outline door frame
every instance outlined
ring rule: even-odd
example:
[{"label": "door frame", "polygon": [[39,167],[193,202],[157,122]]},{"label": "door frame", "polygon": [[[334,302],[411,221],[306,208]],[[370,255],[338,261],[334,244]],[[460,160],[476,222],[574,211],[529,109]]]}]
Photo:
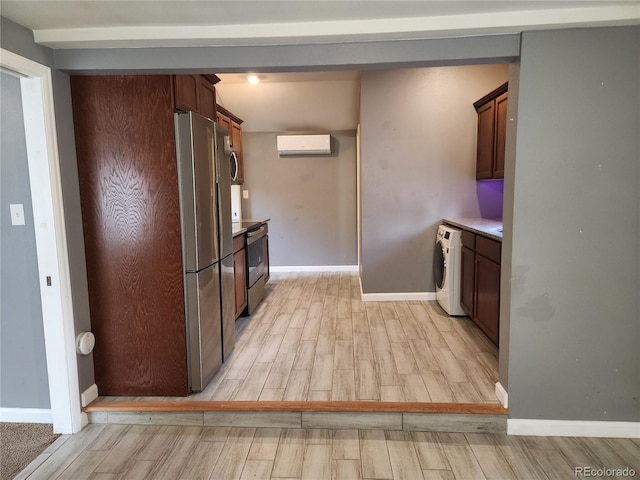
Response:
[{"label": "door frame", "polygon": [[4,71],[20,78],[30,185],[31,189],[45,344],[52,421],[54,433],[72,434],[80,431],[86,422],[86,417],[81,410],[75,338],[75,327],[62,191],[53,95],[51,68],[0,48],[0,66]]}]

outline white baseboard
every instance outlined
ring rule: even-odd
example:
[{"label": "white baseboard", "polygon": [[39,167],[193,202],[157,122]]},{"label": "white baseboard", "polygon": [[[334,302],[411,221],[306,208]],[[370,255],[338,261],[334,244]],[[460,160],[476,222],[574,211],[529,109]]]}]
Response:
[{"label": "white baseboard", "polygon": [[357,265],[332,265],[325,266],[322,265],[318,266],[269,266],[270,273],[278,273],[301,272],[358,272],[359,270]]},{"label": "white baseboard", "polygon": [[0,407],[0,422],[19,423],[40,423],[53,424],[53,417],[51,409],[21,408],[12,408]]},{"label": "white baseboard", "polygon": [[81,429],[85,427],[89,424],[89,417],[87,413],[86,412],[82,412],[81,425]]},{"label": "white baseboard", "polygon": [[360,277],[359,279],[360,290],[362,302],[373,301],[383,302],[388,301],[405,301],[410,300],[425,301],[436,300],[436,292],[426,292],[384,293],[363,293],[362,283],[362,279]]},{"label": "white baseboard", "polygon": [[373,301],[383,302],[387,301],[405,301],[409,300],[422,301],[427,301],[436,300],[436,296],[435,292],[396,292],[392,293],[362,293],[362,302]]},{"label": "white baseboard", "polygon": [[[360,279],[360,288],[362,301],[377,301],[381,302],[388,301],[403,301],[410,300],[425,301],[436,300],[436,292],[426,292],[372,293],[362,293],[362,285]],[[358,265],[336,265],[332,266],[270,266],[270,273],[316,272],[349,272],[358,273],[359,269]]]},{"label": "white baseboard", "polygon": [[507,392],[501,384],[502,383],[498,382],[495,385],[495,393],[498,399],[504,408],[508,408],[508,394]]},{"label": "white baseboard", "polygon": [[507,419],[507,434],[512,435],[550,436],[591,437],[620,438],[640,438],[640,422],[578,421],[552,420],[517,419]]},{"label": "white baseboard", "polygon": [[82,407],[86,407],[88,405],[93,401],[98,398],[98,387],[94,382],[91,386],[81,393],[81,403]]}]

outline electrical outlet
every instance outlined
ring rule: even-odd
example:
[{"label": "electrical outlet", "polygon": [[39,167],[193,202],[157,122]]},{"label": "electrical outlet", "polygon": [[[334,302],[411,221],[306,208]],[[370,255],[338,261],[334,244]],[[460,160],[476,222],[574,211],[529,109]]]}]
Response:
[{"label": "electrical outlet", "polygon": [[249,199],[249,191],[247,190],[243,190],[242,193],[242,198],[245,199]]},{"label": "electrical outlet", "polygon": [[17,226],[21,225],[25,225],[25,218],[24,213],[23,204],[10,204],[10,212],[12,225]]}]

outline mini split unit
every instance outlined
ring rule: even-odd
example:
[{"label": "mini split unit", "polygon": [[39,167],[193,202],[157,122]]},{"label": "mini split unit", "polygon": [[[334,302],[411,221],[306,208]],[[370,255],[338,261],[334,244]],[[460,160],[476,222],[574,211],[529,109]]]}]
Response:
[{"label": "mini split unit", "polygon": [[326,155],[331,154],[331,138],[329,134],[317,134],[315,135],[281,135],[277,136],[277,148],[279,155],[283,156],[288,155]]}]

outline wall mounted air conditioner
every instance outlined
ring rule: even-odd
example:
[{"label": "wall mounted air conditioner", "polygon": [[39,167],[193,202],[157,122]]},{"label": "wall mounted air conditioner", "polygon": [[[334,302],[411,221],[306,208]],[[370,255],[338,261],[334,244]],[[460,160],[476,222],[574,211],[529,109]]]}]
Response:
[{"label": "wall mounted air conditioner", "polygon": [[277,136],[277,148],[279,155],[324,155],[331,154],[331,138],[329,134],[317,134],[315,135],[281,135]]}]

